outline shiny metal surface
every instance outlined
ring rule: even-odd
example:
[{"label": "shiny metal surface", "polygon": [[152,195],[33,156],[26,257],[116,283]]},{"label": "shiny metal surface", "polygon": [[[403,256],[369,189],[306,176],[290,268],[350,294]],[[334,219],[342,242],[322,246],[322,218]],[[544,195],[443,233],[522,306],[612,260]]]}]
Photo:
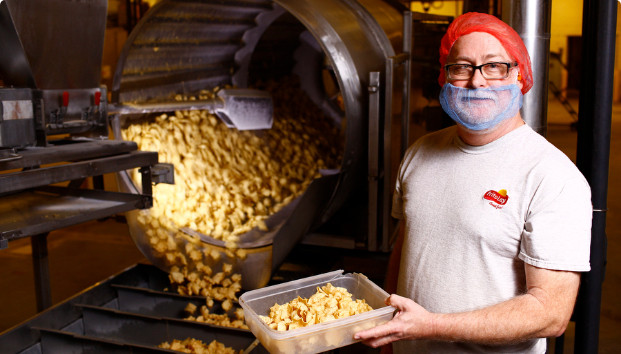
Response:
[{"label": "shiny metal surface", "polygon": [[530,91],[525,95],[522,110],[522,117],[529,126],[542,135],[546,136],[548,92],[548,77],[550,42],[551,8],[551,2],[543,0],[519,0],[511,1],[503,7],[509,9],[503,13],[503,20],[513,27],[523,40],[531,59],[534,83]]},{"label": "shiny metal surface", "polygon": [[361,2],[328,0],[280,0],[275,1],[302,23],[322,50],[338,83],[339,91],[342,96],[346,123],[345,138],[345,148],[341,170],[342,176],[331,202],[326,208],[321,220],[325,221],[340,208],[355,187],[361,182],[360,178],[366,179],[367,154],[368,100],[369,73],[373,71],[384,71],[386,58],[392,56],[401,49],[402,18],[398,11],[382,1],[365,1]]}]

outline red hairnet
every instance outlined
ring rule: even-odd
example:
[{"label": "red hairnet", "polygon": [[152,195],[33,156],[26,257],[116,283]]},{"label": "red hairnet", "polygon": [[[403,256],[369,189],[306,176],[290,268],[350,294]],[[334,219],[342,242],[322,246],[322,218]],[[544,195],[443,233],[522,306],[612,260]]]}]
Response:
[{"label": "red hairnet", "polygon": [[508,25],[499,19],[491,15],[481,13],[469,12],[458,17],[451,23],[445,35],[443,36],[439,52],[441,68],[438,81],[441,86],[445,84],[446,79],[444,67],[451,49],[456,40],[461,36],[475,32],[485,32],[490,34],[500,41],[504,48],[513,60],[517,61],[522,78],[523,87],[521,91],[524,94],[529,91],[533,84],[533,78],[530,58],[527,50],[520,36]]}]

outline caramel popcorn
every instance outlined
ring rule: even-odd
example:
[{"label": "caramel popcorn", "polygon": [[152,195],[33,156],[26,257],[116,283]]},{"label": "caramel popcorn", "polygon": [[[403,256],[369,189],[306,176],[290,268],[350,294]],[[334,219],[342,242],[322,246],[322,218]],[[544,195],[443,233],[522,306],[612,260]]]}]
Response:
[{"label": "caramel popcorn", "polygon": [[317,292],[308,299],[299,297],[283,305],[276,304],[270,308],[270,312],[269,316],[259,316],[264,323],[273,330],[284,331],[347,317],[373,310],[364,300],[354,300],[351,293],[342,287],[334,287],[330,282],[327,285],[317,288]]},{"label": "caramel popcorn", "polygon": [[174,339],[171,343],[167,342],[164,342],[158,345],[159,348],[168,349],[178,351],[185,353],[200,354],[236,354],[240,352],[230,347],[227,347],[223,344],[214,340],[207,345],[200,340],[192,338],[186,338],[184,341]]}]

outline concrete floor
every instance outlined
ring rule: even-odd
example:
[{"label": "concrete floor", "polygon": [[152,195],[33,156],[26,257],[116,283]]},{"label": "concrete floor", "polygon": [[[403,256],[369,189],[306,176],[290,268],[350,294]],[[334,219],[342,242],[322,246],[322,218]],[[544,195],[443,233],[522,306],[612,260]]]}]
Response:
[{"label": "concrete floor", "polygon": [[[52,302],[57,303],[138,262],[147,262],[130,239],[126,225],[113,219],[94,221],[49,233],[48,240]],[[621,304],[618,300],[621,282],[621,196],[621,104],[614,104],[613,111],[607,221],[608,251],[608,265],[603,289],[599,353],[619,353],[621,348]],[[11,241],[8,248],[0,251],[0,333],[36,315],[36,306],[30,244],[30,238]],[[572,118],[554,98],[550,96],[548,139],[575,161],[576,132],[570,129]],[[368,263],[368,255],[359,255],[347,252],[337,252],[342,256],[329,267],[368,274],[370,278],[381,277],[381,271],[385,257],[373,257],[374,262]],[[314,250],[299,248],[282,267],[279,276],[288,272],[304,271],[300,255]],[[565,353],[573,353],[573,325],[566,332]],[[577,108],[576,102],[571,103]]]}]

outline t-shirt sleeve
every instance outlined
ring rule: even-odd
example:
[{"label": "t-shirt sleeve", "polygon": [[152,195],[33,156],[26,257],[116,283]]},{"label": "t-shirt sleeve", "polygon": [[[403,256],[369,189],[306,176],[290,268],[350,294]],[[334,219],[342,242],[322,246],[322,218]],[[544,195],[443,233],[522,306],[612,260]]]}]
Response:
[{"label": "t-shirt sleeve", "polygon": [[400,219],[404,219],[404,206],[402,193],[400,180],[401,179],[397,178],[394,193],[393,191],[392,205],[391,214],[393,218]]},{"label": "t-shirt sleeve", "polygon": [[420,140],[409,147],[404,156],[400,164],[396,179],[395,188],[393,192],[391,215],[393,217],[400,220],[405,218],[404,211],[403,186],[404,184],[402,182],[407,169],[412,163],[412,161],[420,143]]},{"label": "t-shirt sleeve", "polygon": [[519,258],[526,263],[540,268],[570,271],[589,271],[592,212],[591,195],[590,188],[583,176],[579,175],[565,180],[553,179],[544,179],[538,188],[531,202],[522,235]]}]

